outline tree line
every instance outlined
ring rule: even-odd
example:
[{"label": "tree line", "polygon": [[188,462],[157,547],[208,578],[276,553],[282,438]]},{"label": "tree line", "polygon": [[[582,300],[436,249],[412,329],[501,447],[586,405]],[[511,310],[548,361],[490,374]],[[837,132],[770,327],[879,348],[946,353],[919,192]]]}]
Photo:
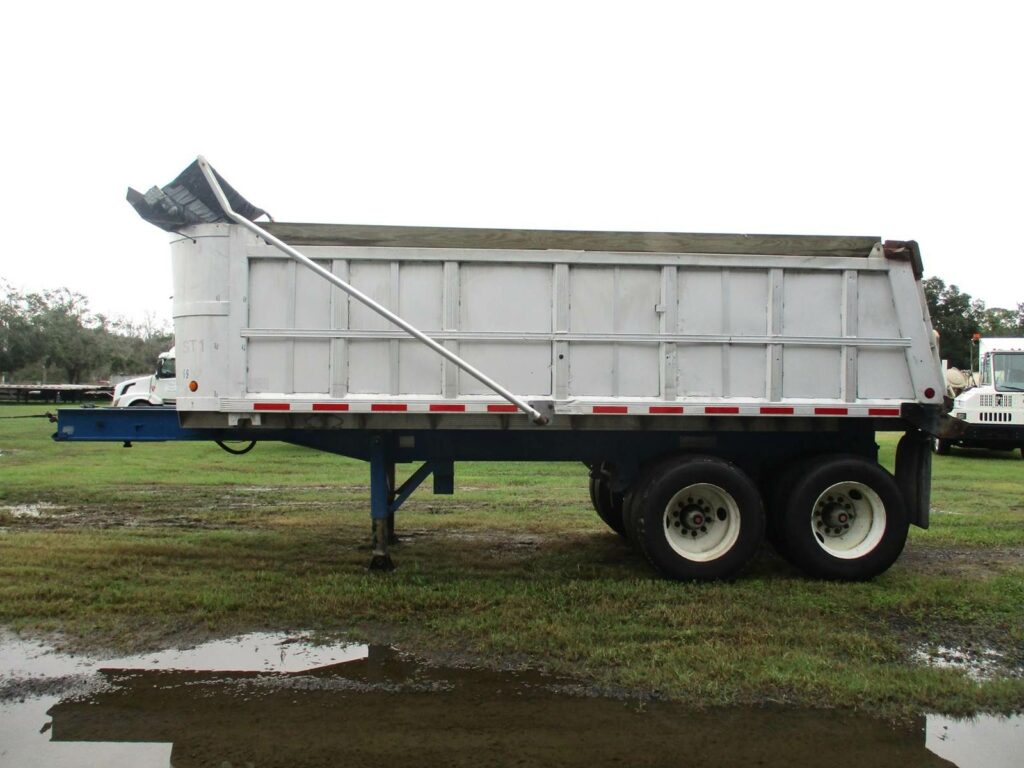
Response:
[{"label": "tree line", "polygon": [[117,374],[138,374],[153,370],[157,355],[173,345],[173,336],[167,328],[151,322],[136,323],[122,319],[114,319],[91,311],[85,296],[65,288],[31,293],[18,292],[5,283],[0,283],[0,378],[10,383],[90,383],[107,380]]},{"label": "tree line", "polygon": [[[0,282],[0,376],[10,383],[82,383],[108,380],[115,375],[150,371],[158,354],[173,345],[173,336],[167,328],[150,322],[136,323],[92,313],[84,296],[64,288],[23,294]],[[929,277],[922,282],[934,329],[939,332],[941,354],[954,366],[967,370],[972,360],[972,338],[977,332],[987,337],[1013,336],[1024,337],[1024,302],[1018,303],[1015,309],[993,308],[937,277]]]},{"label": "tree line", "polygon": [[971,341],[976,333],[984,337],[1024,337],[1024,302],[1017,303],[1016,309],[988,308],[984,301],[973,298],[953,284],[948,285],[938,277],[929,277],[922,282],[933,327],[938,332],[941,356],[949,361],[949,365],[968,371],[973,361],[976,368],[977,356]]}]

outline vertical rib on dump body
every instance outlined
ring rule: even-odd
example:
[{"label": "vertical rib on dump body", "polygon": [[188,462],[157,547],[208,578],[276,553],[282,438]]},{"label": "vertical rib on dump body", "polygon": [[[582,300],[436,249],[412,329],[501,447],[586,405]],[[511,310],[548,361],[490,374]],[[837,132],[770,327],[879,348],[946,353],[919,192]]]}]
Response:
[{"label": "vertical rib on dump body", "polygon": [[[683,430],[679,417],[899,417],[903,403],[940,404],[943,390],[937,353],[912,261],[887,251],[877,238],[517,231],[269,223],[266,229],[428,334],[515,393],[549,408],[555,429],[593,427],[627,415],[673,420]],[[330,416],[342,428],[356,424],[345,415],[385,416],[399,414],[431,424],[443,416],[445,426],[489,428],[515,409],[464,372],[249,231],[231,223],[194,226],[173,238],[174,310],[180,392],[194,393],[177,401],[184,423],[257,425],[287,412],[289,427],[320,426]]]}]

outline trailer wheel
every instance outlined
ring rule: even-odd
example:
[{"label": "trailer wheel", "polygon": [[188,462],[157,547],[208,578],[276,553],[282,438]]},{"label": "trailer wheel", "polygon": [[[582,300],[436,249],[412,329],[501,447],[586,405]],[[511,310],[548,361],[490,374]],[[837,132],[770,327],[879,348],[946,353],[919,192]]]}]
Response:
[{"label": "trailer wheel", "polygon": [[833,456],[813,462],[793,485],[785,506],[782,522],[785,555],[796,565],[810,575],[821,578],[852,581],[869,579],[887,570],[901,553],[906,541],[909,523],[904,501],[894,478],[880,466],[857,457]]},{"label": "trailer wheel", "polygon": [[600,518],[609,528],[620,536],[626,538],[626,533],[623,518],[623,495],[612,491],[608,480],[601,477],[591,477],[589,486],[591,500],[595,510]]},{"label": "trailer wheel", "polygon": [[944,440],[940,438],[933,438],[932,448],[934,453],[938,455],[948,455],[950,452],[950,443],[948,440]]},{"label": "trailer wheel", "polygon": [[765,519],[762,501],[757,488],[744,472],[728,462],[709,456],[691,456],[660,465],[646,476],[633,498],[632,515],[636,540],[645,556],[662,574],[677,580],[707,580],[731,578],[739,573],[752,557],[764,535]]}]

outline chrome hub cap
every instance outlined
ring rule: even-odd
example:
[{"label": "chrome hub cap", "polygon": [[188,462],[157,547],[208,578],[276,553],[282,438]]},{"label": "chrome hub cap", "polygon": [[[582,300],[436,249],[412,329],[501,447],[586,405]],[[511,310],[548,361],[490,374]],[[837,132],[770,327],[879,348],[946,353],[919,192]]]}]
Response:
[{"label": "chrome hub cap", "polygon": [[885,507],[879,496],[868,486],[858,482],[850,481],[835,484],[826,489],[816,500],[811,517],[811,530],[819,546],[832,556],[843,559],[856,559],[869,553],[878,545],[884,535],[886,523]]},{"label": "chrome hub cap", "polygon": [[688,486],[682,489],[671,498],[666,506],[663,520],[666,539],[676,553],[689,560],[704,562],[719,558],[731,549],[738,539],[740,524],[738,505],[731,495],[719,486],[701,483]]}]

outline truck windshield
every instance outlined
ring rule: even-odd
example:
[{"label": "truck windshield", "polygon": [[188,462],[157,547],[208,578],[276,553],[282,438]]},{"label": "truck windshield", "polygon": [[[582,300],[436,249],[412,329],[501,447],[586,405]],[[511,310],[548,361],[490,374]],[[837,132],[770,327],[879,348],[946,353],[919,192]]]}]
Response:
[{"label": "truck windshield", "polygon": [[998,353],[993,356],[992,368],[994,384],[997,391],[1024,391],[1024,353]]},{"label": "truck windshield", "polygon": [[175,378],[175,358],[163,358],[158,360],[158,364],[156,374],[157,378]]}]

